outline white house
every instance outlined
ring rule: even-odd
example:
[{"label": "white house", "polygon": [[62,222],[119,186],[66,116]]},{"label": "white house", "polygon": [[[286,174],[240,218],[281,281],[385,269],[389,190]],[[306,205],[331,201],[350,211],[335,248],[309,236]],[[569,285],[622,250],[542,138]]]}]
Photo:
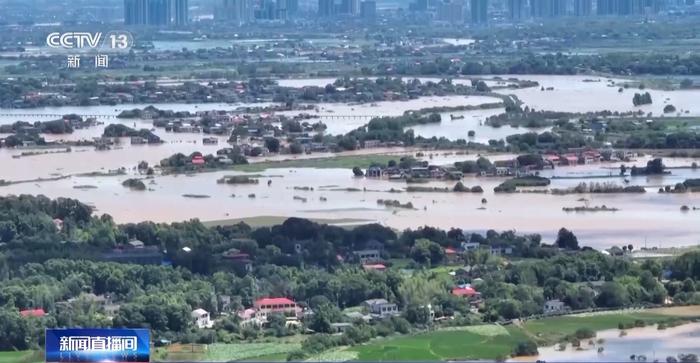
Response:
[{"label": "white house", "polygon": [[400,313],[397,305],[389,302],[385,299],[371,299],[363,302],[363,306],[367,309],[372,317],[379,318],[384,318],[399,315]]},{"label": "white house", "polygon": [[544,314],[556,314],[563,313],[571,309],[564,303],[564,302],[557,299],[555,300],[549,300],[545,302],[543,309]]},{"label": "white house", "polygon": [[213,322],[210,317],[210,314],[206,310],[199,308],[191,312],[191,316],[193,320],[195,326],[200,329],[209,328],[213,327]]},{"label": "white house", "polygon": [[480,248],[480,244],[476,242],[462,242],[461,244],[461,248],[465,251],[467,251],[476,250]]}]

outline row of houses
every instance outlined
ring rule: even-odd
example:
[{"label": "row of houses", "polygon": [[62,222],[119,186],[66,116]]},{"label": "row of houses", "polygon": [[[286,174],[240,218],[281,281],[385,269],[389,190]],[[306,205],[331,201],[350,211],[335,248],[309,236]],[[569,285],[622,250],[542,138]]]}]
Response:
[{"label": "row of houses", "polygon": [[569,152],[561,154],[545,154],[543,158],[554,165],[566,166],[570,166],[582,164],[585,165],[600,162],[602,159],[601,153],[597,150],[591,149],[570,149]]},{"label": "row of houses", "polygon": [[376,166],[378,165],[370,166],[366,171],[365,176],[369,178],[399,179],[441,179],[458,180],[463,177],[463,173],[453,168],[447,168],[442,166],[430,165],[426,162],[421,162],[418,166],[414,166],[409,168],[401,168],[397,166],[390,167]]}]

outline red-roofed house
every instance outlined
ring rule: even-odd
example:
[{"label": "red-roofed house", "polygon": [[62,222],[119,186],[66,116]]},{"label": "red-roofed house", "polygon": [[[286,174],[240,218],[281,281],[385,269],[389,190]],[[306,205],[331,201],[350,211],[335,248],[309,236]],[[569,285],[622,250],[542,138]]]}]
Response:
[{"label": "red-roofed house", "polygon": [[23,317],[42,317],[46,315],[45,311],[41,308],[37,308],[39,309],[32,309],[20,310],[20,315]]},{"label": "red-roofed house", "polygon": [[478,297],[480,294],[473,287],[469,286],[459,286],[454,288],[453,288],[451,293],[455,296],[469,298]]},{"label": "red-roofed house", "polygon": [[554,164],[559,164],[561,159],[560,156],[553,154],[546,154],[545,156],[544,154],[544,159],[550,161]]},{"label": "red-roofed house", "polygon": [[256,318],[266,321],[268,313],[281,313],[286,316],[299,318],[302,314],[302,309],[293,301],[287,298],[263,298],[255,301],[254,308],[256,311]]},{"label": "red-roofed house", "polygon": [[192,159],[192,164],[197,165],[201,165],[205,164],[205,161],[203,157],[198,155],[199,156],[194,156]]},{"label": "red-roofed house", "polygon": [[448,263],[452,263],[456,262],[459,258],[459,253],[456,249],[449,247],[445,247],[444,250],[445,256]]},{"label": "red-roofed house", "polygon": [[573,154],[565,154],[561,160],[561,164],[564,165],[577,165],[579,159],[577,155]]}]

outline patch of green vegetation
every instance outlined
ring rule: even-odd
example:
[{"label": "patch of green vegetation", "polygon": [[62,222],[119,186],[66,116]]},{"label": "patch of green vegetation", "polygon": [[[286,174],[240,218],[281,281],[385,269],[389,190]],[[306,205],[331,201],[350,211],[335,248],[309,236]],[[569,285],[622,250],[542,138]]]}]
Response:
[{"label": "patch of green vegetation", "polygon": [[359,354],[355,351],[348,350],[344,347],[336,349],[332,349],[309,357],[304,361],[309,362],[343,362],[350,361],[358,359]]},{"label": "patch of green vegetation", "polygon": [[277,342],[273,343],[253,343],[231,344],[210,344],[204,357],[206,361],[222,362],[234,360],[240,360],[273,355],[285,355],[290,352],[301,349],[301,344],[297,343],[288,343]]},{"label": "patch of green vegetation", "polygon": [[[491,360],[503,358],[509,356],[514,348],[519,342],[530,340],[519,327],[511,326],[504,329],[506,334],[483,334],[477,330],[465,330],[439,331],[413,336],[407,336],[378,341],[350,349],[359,352],[359,361],[407,361],[430,360],[479,359],[487,359]],[[491,329],[487,329],[492,333]]]},{"label": "patch of green vegetation", "polygon": [[42,362],[43,358],[41,352],[35,351],[0,351],[0,363],[35,363]]},{"label": "patch of green vegetation", "polygon": [[241,362],[286,362],[288,354],[286,353],[280,353],[276,354],[266,355],[244,359],[238,360]]},{"label": "patch of green vegetation", "polygon": [[634,325],[635,321],[641,320],[646,324],[653,324],[672,319],[668,315],[664,315],[645,312],[612,312],[589,315],[585,314],[547,318],[527,321],[523,325],[524,330],[535,339],[539,345],[549,345],[554,344],[564,339],[567,335],[574,334],[577,330],[586,328],[595,331],[618,328],[618,324],[629,325]]},{"label": "patch of green vegetation", "polygon": [[494,189],[495,192],[515,192],[518,187],[542,187],[547,186],[552,182],[547,178],[536,176],[526,176],[524,177],[518,177],[507,180],[496,187]]}]

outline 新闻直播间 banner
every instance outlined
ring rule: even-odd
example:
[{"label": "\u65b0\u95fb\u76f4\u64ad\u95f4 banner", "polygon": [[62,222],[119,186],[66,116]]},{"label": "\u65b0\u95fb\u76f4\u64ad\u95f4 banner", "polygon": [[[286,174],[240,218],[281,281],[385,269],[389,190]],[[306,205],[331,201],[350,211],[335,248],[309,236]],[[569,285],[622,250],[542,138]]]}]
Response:
[{"label": "\u65b0\u95fb\u76f4\u64ad\u95f4 banner", "polygon": [[47,329],[45,341],[45,359],[46,363],[81,362],[87,363],[92,362],[149,362],[150,344],[150,334],[148,329]]}]

